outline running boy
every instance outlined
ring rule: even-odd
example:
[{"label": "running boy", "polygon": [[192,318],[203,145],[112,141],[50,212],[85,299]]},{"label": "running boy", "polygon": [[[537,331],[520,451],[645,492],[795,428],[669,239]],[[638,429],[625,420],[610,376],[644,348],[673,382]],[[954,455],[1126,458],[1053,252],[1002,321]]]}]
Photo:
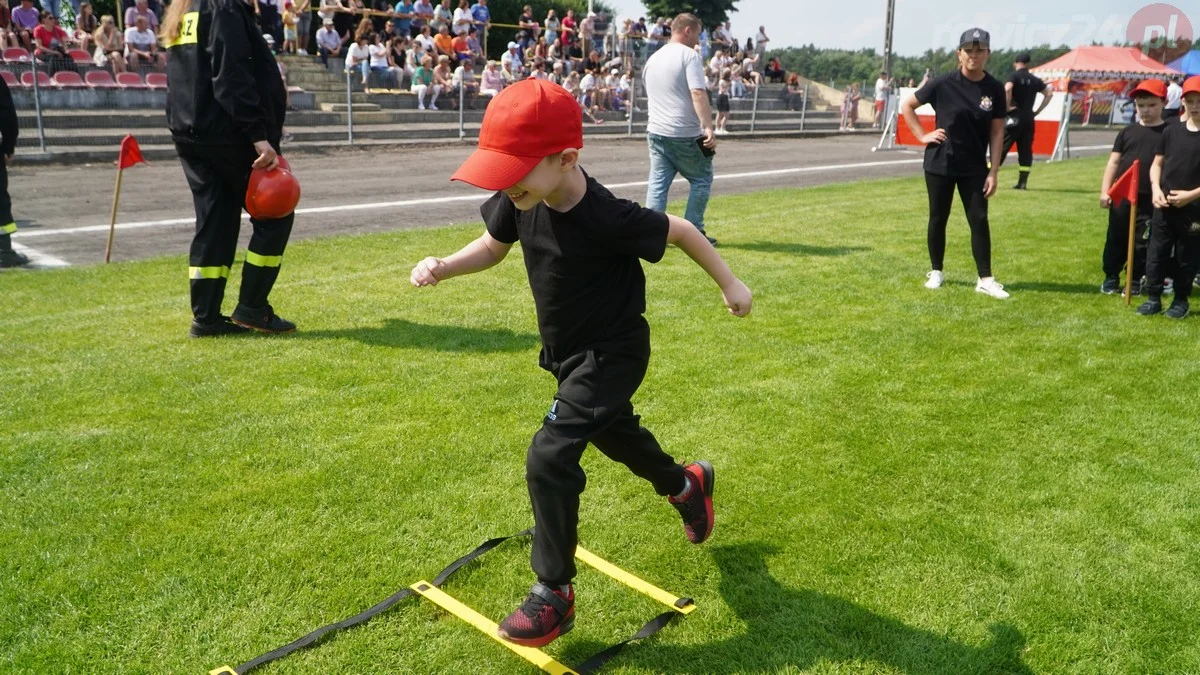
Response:
[{"label": "running boy", "polygon": [[1108,193],[1115,179],[1123,175],[1136,161],[1140,160],[1139,191],[1136,213],[1135,242],[1133,269],[1125,273],[1132,275],[1131,294],[1139,296],[1146,263],[1146,229],[1153,213],[1152,191],[1149,173],[1166,125],[1161,116],[1166,99],[1166,84],[1160,80],[1145,80],[1137,85],[1130,93],[1137,107],[1138,119],[1120,132],[1115,142],[1101,184],[1100,206],[1109,210],[1109,223],[1102,261],[1105,278],[1100,290],[1107,295],[1121,292],[1120,273],[1126,264],[1129,211],[1132,206],[1126,202],[1115,208]]},{"label": "running boy", "polygon": [[1175,296],[1165,316],[1177,319],[1185,318],[1189,312],[1189,298],[1200,257],[1200,76],[1193,76],[1184,81],[1183,89],[1188,115],[1180,124],[1168,124],[1162,135],[1150,173],[1153,195],[1153,205],[1163,213],[1151,230],[1147,270],[1149,299],[1136,311],[1143,315],[1152,315],[1162,311],[1161,297],[1166,266],[1173,246],[1178,273],[1175,279]]},{"label": "running boy", "polygon": [[579,497],[587,480],[578,461],[589,442],[651,483],[681,514],[688,539],[697,545],[709,537],[713,526],[713,466],[704,460],[681,466],[663,451],[652,434],[641,425],[630,401],[646,373],[650,351],[649,327],[645,319],[645,280],[639,258],[656,263],[673,242],[717,281],[729,311],[740,318],[751,312],[751,291],[737,279],[700,231],[684,220],[619,199],[581,169],[577,163],[583,143],[581,108],[566,90],[545,80],[527,79],[501,91],[487,108],[480,132],[479,148],[451,177],[496,193],[480,208],[487,229],[479,238],[445,259],[425,258],[411,271],[411,284],[421,287],[495,266],[520,240],[542,339],[540,366],[554,374],[559,385],[551,407],[527,452],[526,477],[535,520],[531,562],[538,579],[523,604],[499,625],[498,637],[525,646],[541,647],[572,628]]}]

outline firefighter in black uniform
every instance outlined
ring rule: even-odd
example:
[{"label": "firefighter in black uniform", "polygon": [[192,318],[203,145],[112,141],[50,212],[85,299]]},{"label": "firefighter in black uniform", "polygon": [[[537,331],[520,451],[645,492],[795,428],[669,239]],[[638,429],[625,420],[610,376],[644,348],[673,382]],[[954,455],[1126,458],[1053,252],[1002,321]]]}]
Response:
[{"label": "firefighter in black uniform", "polygon": [[[1008,102],[1005,133],[1002,150],[999,160],[1002,165],[1013,144],[1017,146],[1019,166],[1019,179],[1014,189],[1025,190],[1033,162],[1033,146],[1035,130],[1035,118],[1049,103],[1053,89],[1027,70],[1032,57],[1027,52],[1016,57],[1014,64],[1015,70],[1005,85],[1006,94]],[[1039,93],[1044,95],[1041,103],[1035,111],[1034,104]]]},{"label": "firefighter in black uniform", "polygon": [[251,169],[277,167],[286,105],[286,91],[274,58],[256,24],[253,6],[244,0],[174,0],[162,24],[162,38],[169,51],[167,121],[192,193],[197,216],[196,232],[190,250],[191,301],[194,317],[190,335],[197,337],[234,334],[251,329],[274,333],[294,332],[296,325],[276,315],[267,298],[278,276],[283,254],[293,225],[294,213],[278,219],[251,219],[253,231],[243,267],[239,303],[230,317],[221,315],[221,304],[235,254],[242,211]]},{"label": "firefighter in black uniform", "polygon": [[0,79],[0,152],[4,159],[0,163],[0,268],[18,267],[29,263],[28,258],[12,249],[11,236],[18,229],[12,214],[12,205],[8,190],[7,166],[12,160],[18,135],[18,120],[11,94],[6,84]]}]

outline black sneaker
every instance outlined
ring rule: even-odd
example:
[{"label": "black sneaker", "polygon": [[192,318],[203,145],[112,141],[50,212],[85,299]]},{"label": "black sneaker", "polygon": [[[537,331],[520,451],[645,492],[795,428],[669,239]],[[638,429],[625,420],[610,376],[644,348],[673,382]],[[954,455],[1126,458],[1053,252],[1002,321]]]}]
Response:
[{"label": "black sneaker", "polygon": [[20,267],[26,265],[30,262],[29,258],[24,255],[13,250],[0,251],[0,268],[9,268]]},{"label": "black sneaker", "polygon": [[1142,294],[1142,283],[1139,279],[1131,282],[1130,287],[1130,292],[1131,296],[1138,296]]},{"label": "black sneaker", "polygon": [[1151,298],[1138,307],[1136,311],[1139,315],[1148,316],[1154,315],[1162,312],[1162,304],[1160,300],[1155,298]]},{"label": "black sneaker", "polygon": [[232,321],[241,326],[263,332],[280,334],[293,332],[297,329],[295,324],[276,315],[270,305],[260,309],[252,309],[239,304],[231,316]]},{"label": "black sneaker", "polygon": [[1012,187],[1015,190],[1027,190],[1027,185],[1026,185],[1022,183],[1018,183]]},{"label": "black sneaker", "polygon": [[1174,319],[1182,319],[1188,316],[1189,312],[1189,303],[1185,302],[1175,301],[1169,307],[1165,314],[1166,317]]},{"label": "black sneaker", "polygon": [[231,321],[229,317],[221,316],[216,321],[208,322],[201,322],[197,320],[193,320],[189,334],[193,338],[214,337],[244,334],[250,332],[250,329],[237,324]]},{"label": "black sneaker", "polygon": [[1115,277],[1107,277],[1101,286],[1100,291],[1105,294],[1116,294],[1121,292],[1121,288],[1119,278],[1114,276]]},{"label": "black sneaker", "polygon": [[714,525],[713,497],[714,469],[708,461],[698,461],[683,466],[690,481],[689,491],[679,500],[669,496],[669,502],[675,507],[682,517],[687,537],[691,543],[700,544],[710,536]]},{"label": "black sneaker", "polygon": [[574,616],[574,597],[573,586],[569,584],[566,593],[541,583],[536,583],[521,606],[502,621],[497,630],[497,636],[501,639],[523,646],[536,648],[544,646],[573,628]]},{"label": "black sneaker", "polygon": [[715,247],[719,244],[717,239],[712,237],[706,234],[704,235],[710,244]]}]

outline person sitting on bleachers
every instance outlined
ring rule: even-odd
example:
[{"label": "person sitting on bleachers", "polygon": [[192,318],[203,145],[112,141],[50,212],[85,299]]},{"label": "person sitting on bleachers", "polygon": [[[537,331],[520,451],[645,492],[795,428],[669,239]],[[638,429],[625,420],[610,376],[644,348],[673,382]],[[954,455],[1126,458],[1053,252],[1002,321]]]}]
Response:
[{"label": "person sitting on bleachers", "polygon": [[410,79],[415,71],[416,65],[409,69],[408,58],[410,40],[403,36],[396,36],[387,42],[389,67],[397,69],[397,86],[403,90],[406,79]]},{"label": "person sitting on bleachers", "polygon": [[139,68],[148,69],[158,66],[165,66],[165,57],[160,51],[156,35],[148,26],[148,20],[143,16],[137,16],[135,25],[128,27],[125,32],[124,39],[126,47],[126,59],[130,69],[135,70]]},{"label": "person sitting on bleachers", "polygon": [[40,16],[40,25],[34,29],[33,34],[36,46],[35,57],[46,63],[52,72],[66,68],[72,62],[67,52],[69,45],[69,38],[66,32],[58,26],[58,20],[48,11],[43,11]]},{"label": "person sitting on bleachers", "polygon": [[[443,55],[439,55],[437,59],[437,64],[433,71],[433,77],[434,85],[441,91],[449,92],[453,90],[453,85],[452,80],[453,74],[450,68],[450,57]],[[453,103],[457,102],[452,99]]]},{"label": "person sitting on bleachers", "polygon": [[481,95],[490,98],[494,97],[504,88],[505,84],[495,61],[488,61],[482,74],[479,92]]},{"label": "person sitting on bleachers", "polygon": [[40,12],[33,5],[33,0],[21,0],[20,6],[11,10],[12,30],[18,45],[32,52],[35,48],[33,32],[40,24]]},{"label": "person sitting on bleachers", "polygon": [[443,25],[438,30],[437,34],[434,38],[434,44],[438,56],[446,56],[452,59],[456,56],[454,51],[453,40],[449,34],[449,25]]},{"label": "person sitting on bleachers", "polygon": [[127,28],[135,25],[138,17],[146,18],[148,27],[153,31],[157,31],[158,27],[158,18],[155,14],[149,7],[148,0],[137,0],[135,6],[129,7],[124,16],[124,23]]},{"label": "person sitting on bleachers", "polygon": [[361,85],[366,88],[369,82],[368,78],[370,71],[370,62],[371,54],[369,49],[370,39],[370,32],[357,34],[355,41],[348,46],[344,63],[347,74],[359,72],[361,76]]},{"label": "person sitting on bleachers", "polygon": [[318,29],[315,36],[318,52],[323,64],[328,65],[328,57],[332,56],[336,57],[341,56],[342,47],[348,36],[344,37],[339,36],[335,28],[335,24],[333,19],[324,19],[322,28]]},{"label": "person sitting on bleachers", "polygon": [[426,54],[422,56],[420,65],[416,70],[413,76],[412,91],[417,95],[418,103],[418,110],[425,110],[426,95],[432,92],[432,99],[429,106],[430,110],[437,110],[436,101],[441,91],[441,86],[433,83],[433,58]]},{"label": "person sitting on bleachers", "polygon": [[764,70],[764,74],[769,82],[776,83],[784,83],[785,73],[777,56],[770,59]]},{"label": "person sitting on bleachers", "polygon": [[502,55],[500,60],[502,68],[507,69],[511,74],[514,81],[522,79],[523,75],[521,70],[521,66],[523,62],[521,58],[519,44],[515,42],[509,42],[507,46],[506,52]]},{"label": "person sitting on bleachers", "polygon": [[477,65],[485,65],[487,61],[486,57],[483,51],[483,47],[478,37],[478,33],[475,26],[471,26],[468,33],[467,40],[468,49]]},{"label": "person sitting on bleachers", "polygon": [[499,71],[501,78],[506,87],[515,83],[519,79],[513,71],[511,67],[511,62],[502,61],[500,64]]},{"label": "person sitting on bleachers", "polygon": [[474,62],[474,57],[471,52],[469,44],[465,35],[457,35],[452,40],[452,44],[453,54],[452,59],[456,64],[466,61]]},{"label": "person sitting on bleachers", "polygon": [[463,102],[466,107],[474,108],[474,101],[479,89],[479,84],[474,69],[474,64],[473,60],[468,60],[462,62],[455,70],[452,77],[452,84],[456,97],[462,89]]},{"label": "person sitting on bleachers", "polygon": [[449,5],[449,0],[443,0],[433,8],[433,18],[430,23],[432,29],[435,35],[441,34],[443,26],[448,32],[452,24],[453,13]]},{"label": "person sitting on bleachers", "polygon": [[80,4],[80,10],[75,19],[75,29],[73,37],[74,42],[79,45],[79,48],[84,51],[91,51],[92,41],[92,36],[98,27],[98,21],[97,17],[94,13],[90,2],[84,2]]},{"label": "person sitting on bleachers", "polygon": [[0,48],[15,47],[20,46],[15,35],[12,30],[11,12],[7,0],[0,0]]},{"label": "person sitting on bleachers", "polygon": [[124,56],[124,44],[122,34],[116,29],[114,16],[105,14],[100,21],[100,25],[93,35],[93,40],[96,46],[93,58],[94,65],[101,68],[111,64],[114,75],[126,71],[126,64]]},{"label": "person sitting on bleachers", "polygon": [[373,24],[369,18],[364,17],[359,22],[354,34],[354,41],[358,42],[361,38],[366,37],[369,45],[373,40],[372,36],[374,32]]},{"label": "person sitting on bleachers", "polygon": [[[402,77],[402,71],[398,74],[392,67],[388,58],[389,48],[384,42],[381,33],[373,32],[368,47],[370,72],[376,74],[377,78],[381,79],[386,88],[393,88],[393,82],[398,89]],[[367,93],[371,93],[371,89],[367,88]]]}]

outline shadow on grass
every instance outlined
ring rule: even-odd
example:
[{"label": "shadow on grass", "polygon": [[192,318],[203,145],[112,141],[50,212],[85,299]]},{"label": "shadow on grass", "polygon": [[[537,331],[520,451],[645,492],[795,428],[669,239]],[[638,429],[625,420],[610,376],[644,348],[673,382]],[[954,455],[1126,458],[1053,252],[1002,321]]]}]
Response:
[{"label": "shadow on grass", "polygon": [[389,319],[381,326],[359,327],[319,331],[302,331],[295,334],[297,339],[352,339],[367,345],[398,348],[418,348],[449,352],[511,352],[529,349],[538,345],[538,336],[527,333],[515,333],[506,329],[487,329],[420,324],[401,319]]},{"label": "shadow on grass", "polygon": [[1005,284],[1005,289],[1010,292],[1031,292],[1100,295],[1100,283],[1091,284],[1071,283],[1039,282],[1016,282]]},{"label": "shadow on grass", "polygon": [[769,253],[779,253],[800,256],[834,257],[848,255],[856,252],[869,251],[870,247],[856,246],[834,246],[830,247],[778,242],[749,242],[745,243],[721,243],[719,248],[738,249]]},{"label": "shadow on grass", "polygon": [[[765,559],[778,551],[762,543],[715,547],[712,554],[721,573],[719,587],[722,597],[746,628],[741,634],[724,640],[689,647],[653,643],[631,648],[621,658],[636,660],[638,653],[646,657],[644,664],[662,672],[738,673],[756,671],[808,670],[823,661],[836,664],[857,661],[875,662],[909,674],[974,673],[1032,674],[1020,659],[1025,639],[1013,626],[1002,624],[991,626],[992,639],[982,648],[964,644],[930,631],[913,627],[836,596],[812,590],[786,588],[771,576]],[[564,656],[568,663],[578,662],[601,646],[576,644]]]}]

